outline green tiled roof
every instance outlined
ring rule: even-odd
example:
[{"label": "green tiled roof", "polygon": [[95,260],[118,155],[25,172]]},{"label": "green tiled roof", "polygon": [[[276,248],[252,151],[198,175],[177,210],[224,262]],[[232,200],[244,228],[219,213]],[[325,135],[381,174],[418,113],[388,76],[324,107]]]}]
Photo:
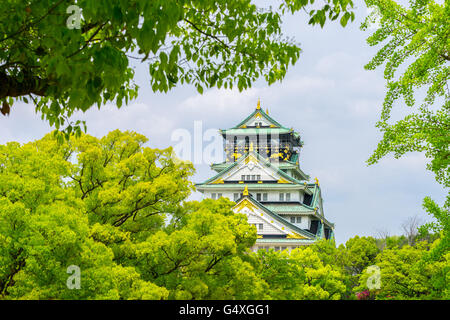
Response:
[{"label": "green tiled roof", "polygon": [[301,170],[297,164],[289,163],[291,162],[287,161],[285,162],[281,162],[278,164],[278,168],[283,169],[293,169],[305,180],[307,180],[311,177],[305,173]]},{"label": "green tiled roof", "polygon": [[256,109],[246,118],[233,128],[238,128],[243,125],[250,119],[258,112],[267,120],[271,123],[279,127],[284,127],[276,121],[260,108],[261,109]]},{"label": "green tiled roof", "polygon": [[249,196],[244,196],[241,200],[237,202],[237,204],[241,202],[243,198],[244,199],[246,198],[248,199],[254,204],[260,208],[264,211],[270,216],[282,224],[286,226],[295,232],[309,238],[311,238],[315,237],[315,235],[306,230],[300,228],[296,226],[272,211],[265,206],[260,203],[260,202]]},{"label": "green tiled roof", "polygon": [[[224,174],[230,170],[239,163],[243,161],[250,154],[251,154],[257,158],[264,165],[268,167],[272,167],[276,172],[284,178],[295,184],[303,184],[304,182],[296,179],[290,176],[281,170],[276,166],[274,165],[269,161],[264,158],[259,154],[253,151],[251,151],[243,155],[235,162],[234,162],[229,166],[224,169],[214,176],[208,179],[204,182],[203,183],[195,184],[198,186],[207,184],[217,179]],[[272,186],[275,184],[271,184]]]},{"label": "green tiled roof", "polygon": [[224,162],[220,163],[215,163],[210,166],[212,169],[218,171],[216,170],[222,171],[220,170],[225,170],[228,166],[232,165],[232,162]]},{"label": "green tiled roof", "polygon": [[[285,160],[277,163],[271,164],[274,166],[280,169],[292,169],[296,170],[299,174],[301,176],[306,180],[307,180],[311,177],[302,171],[296,163],[291,160]],[[223,162],[221,163],[217,163],[210,165],[211,169],[215,170],[218,172],[225,170],[235,162]],[[298,154],[294,154],[296,160],[298,158]]]},{"label": "green tiled roof", "polygon": [[298,153],[295,153],[289,161],[289,162],[296,163],[297,160],[298,162],[298,155],[299,157]]},{"label": "green tiled roof", "polygon": [[225,130],[220,130],[222,134],[233,135],[258,135],[256,134],[263,135],[267,135],[269,134],[274,135],[279,134],[277,135],[286,134],[291,132],[293,133],[294,132],[290,129],[286,128],[233,128]]},{"label": "green tiled roof", "polygon": [[281,213],[285,212],[287,213],[292,212],[307,213],[311,213],[318,218],[324,221],[324,223],[331,227],[334,227],[334,224],[328,221],[323,215],[319,213],[319,210],[314,213],[315,209],[318,205],[318,199],[320,191],[320,187],[314,184],[309,184],[308,187],[313,189],[313,201],[310,207],[304,204],[298,205],[290,205],[285,203],[265,205],[270,210],[277,213]]}]

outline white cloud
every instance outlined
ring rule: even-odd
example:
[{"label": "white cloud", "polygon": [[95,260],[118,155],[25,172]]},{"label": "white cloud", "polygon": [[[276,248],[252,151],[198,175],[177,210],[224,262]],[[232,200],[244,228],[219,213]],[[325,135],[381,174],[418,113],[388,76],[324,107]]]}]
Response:
[{"label": "white cloud", "polygon": [[32,104],[16,103],[12,106],[10,115],[6,116],[0,115],[0,143],[5,143],[11,141],[16,141],[22,143],[41,138],[43,136],[51,130],[50,126],[46,122],[42,121],[40,115],[35,113],[35,108]]},{"label": "white cloud", "polygon": [[241,92],[237,89],[220,89],[214,88],[209,90],[208,90],[203,94],[196,94],[187,98],[179,104],[178,109],[184,113],[189,112],[194,112],[200,114],[213,111],[218,114],[225,114],[229,115],[244,110],[251,112],[256,105],[257,100],[262,89],[252,88]]},{"label": "white cloud", "polygon": [[176,125],[177,117],[172,117],[160,113],[158,106],[153,106],[143,103],[131,103],[130,105],[124,106],[120,109],[113,105],[109,104],[104,106],[99,110],[96,108],[92,108],[85,113],[79,112],[73,115],[72,120],[87,120],[88,133],[97,136],[103,136],[113,129],[119,129],[123,131],[128,130],[137,132],[143,134],[153,140],[153,143],[162,138],[167,145],[167,141],[165,137],[169,136]]},{"label": "white cloud", "polygon": [[295,77],[291,77],[287,79],[280,84],[275,85],[274,88],[276,93],[279,93],[280,96],[285,96],[285,94],[289,94],[298,96],[300,94],[311,94],[319,90],[325,92],[335,87],[335,83],[334,79],[329,78],[325,77],[313,76],[297,76]]},{"label": "white cloud", "polygon": [[381,160],[380,163],[387,168],[386,169],[392,170],[415,171],[420,171],[425,169],[427,164],[430,160],[426,158],[424,154],[420,153],[408,153],[408,154],[396,160],[392,155],[390,155]]},{"label": "white cloud", "polygon": [[331,73],[340,72],[346,72],[342,75],[345,76],[349,72],[353,72],[355,63],[355,57],[346,52],[334,52],[330,54],[319,59],[316,65],[316,71],[323,74],[328,75]]},{"label": "white cloud", "polygon": [[352,116],[359,118],[371,117],[372,118],[376,117],[380,114],[381,104],[380,100],[358,99],[350,99],[346,104],[347,109]]}]

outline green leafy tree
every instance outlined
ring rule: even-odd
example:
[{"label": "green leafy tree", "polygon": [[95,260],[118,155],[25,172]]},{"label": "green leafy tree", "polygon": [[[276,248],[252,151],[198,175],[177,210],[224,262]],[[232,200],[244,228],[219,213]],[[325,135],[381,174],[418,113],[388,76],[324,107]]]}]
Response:
[{"label": "green leafy tree", "polygon": [[235,214],[231,209],[234,203],[226,199],[214,200],[206,199],[201,202],[191,202],[185,204],[182,221],[178,221],[175,228],[170,226],[153,234],[143,241],[135,242],[118,249],[123,253],[118,255],[122,264],[136,266],[143,278],[166,288],[170,291],[169,298],[180,299],[262,299],[265,295],[265,283],[261,281],[249,263],[244,261],[244,255],[255,242],[256,234],[254,227],[248,224],[245,215]]},{"label": "green leafy tree", "polygon": [[[431,246],[426,242],[420,242],[413,246],[406,245],[401,248],[397,247],[383,250],[376,258],[375,263],[380,269],[380,289],[376,291],[376,299],[449,299],[448,279],[448,275],[450,268],[450,263],[448,254],[439,260],[428,263],[424,263],[426,257]],[[367,280],[371,274],[367,272],[362,272],[360,278],[360,286],[354,289],[357,291],[367,289]],[[435,242],[433,246],[438,245]]]},{"label": "green leafy tree", "polygon": [[[63,154],[48,138],[36,143],[31,143],[21,146],[17,143],[9,143],[5,146],[0,146],[0,298],[41,299],[158,299],[168,297],[168,290],[142,280],[134,267],[124,267],[115,263],[112,250],[103,244],[92,239],[90,224],[82,201],[72,189],[66,188],[67,184],[64,178],[70,175],[72,165],[64,159]],[[80,288],[70,290],[66,285],[68,277],[67,268],[73,264],[80,268],[82,280]]]},{"label": "green leafy tree", "polygon": [[387,238],[386,239],[386,247],[389,248],[396,248],[394,247],[400,248],[408,244],[408,239],[403,235],[399,236],[391,236]]},{"label": "green leafy tree", "polygon": [[450,206],[446,205],[442,208],[437,205],[430,197],[425,197],[423,205],[428,214],[434,218],[435,218],[435,221],[428,223],[424,225],[419,228],[419,235],[425,236],[431,232],[433,232],[438,235],[440,240],[433,250],[430,253],[428,257],[431,260],[437,260],[445,255],[449,253],[450,243],[450,218],[449,207]]},{"label": "green leafy tree", "polygon": [[[151,90],[166,92],[178,84],[193,84],[201,94],[205,87],[231,88],[236,85],[241,90],[250,87],[251,83],[263,76],[269,85],[283,78],[289,65],[297,62],[301,50],[296,43],[283,38],[281,28],[281,15],[286,12],[293,13],[309,7],[315,0],[281,0],[278,10],[260,9],[249,0],[223,1],[185,1],[181,0],[159,1],[137,0],[130,1],[62,0],[31,1],[15,0],[0,3],[0,106],[2,114],[9,114],[14,101],[31,99],[36,105],[36,110],[56,128],[67,126],[67,135],[73,130],[80,134],[82,123],[67,121],[76,110],[86,111],[97,103],[98,107],[109,101],[115,102],[118,107],[136,97],[138,88],[133,81],[134,71],[129,62],[129,58],[148,62]],[[326,0],[324,5],[307,11],[310,17],[310,24],[324,24],[326,19],[335,20],[340,17],[342,26],[354,18],[351,0]]]},{"label": "green leafy tree", "polygon": [[[438,181],[448,187],[450,186],[449,174],[450,156],[449,144],[450,140],[450,94],[448,90],[450,52],[450,32],[447,27],[450,16],[448,0],[441,4],[433,0],[411,0],[409,8],[404,7],[391,0],[366,0],[366,6],[375,8],[373,15],[368,17],[362,25],[362,29],[366,29],[375,16],[380,27],[368,38],[367,42],[372,46],[384,44],[370,63],[366,65],[366,69],[372,70],[384,64],[385,68],[384,73],[387,83],[388,90],[384,101],[381,118],[377,125],[384,135],[375,152],[369,160],[369,163],[374,163],[388,153],[393,153],[397,158],[411,151],[425,152],[426,156],[432,160],[429,167],[436,175]],[[413,108],[416,104],[415,95],[419,90],[426,90],[426,95],[420,108],[410,109],[416,111],[391,126],[388,122],[391,117],[391,111],[396,101],[401,98],[407,106]]]},{"label": "green leafy tree", "polygon": [[[450,30],[447,25],[450,18],[450,1],[439,2],[432,0],[411,0],[408,7],[403,6],[392,0],[365,0],[366,5],[375,9],[361,26],[364,31],[375,20],[379,27],[367,40],[370,46],[382,45],[382,47],[365,68],[371,70],[384,65],[384,75],[387,81],[387,91],[384,101],[380,120],[376,125],[384,134],[375,151],[368,161],[369,164],[374,164],[387,154],[392,153],[398,158],[410,152],[423,152],[430,162],[426,167],[435,174],[436,178],[446,189],[450,188],[450,93],[448,85],[450,74]],[[428,197],[424,202],[424,206],[428,213],[436,218],[438,225],[444,228],[444,242],[449,247],[450,191],[444,204],[440,209]],[[401,98],[410,109],[408,115],[396,122],[390,124],[392,108]],[[418,94],[424,94],[423,102],[419,105],[415,103]],[[442,254],[448,251],[442,250]]]},{"label": "green leafy tree", "polygon": [[259,250],[256,256],[258,274],[263,278],[268,285],[269,295],[274,299],[315,300],[334,300],[340,299],[346,293],[346,287],[344,283],[344,276],[339,269],[333,265],[323,263],[319,255],[310,247],[293,249],[291,252],[286,251],[278,252],[271,250],[267,252],[263,250]]},{"label": "green leafy tree", "polygon": [[[193,165],[172,158],[172,148],[162,150],[145,147],[146,138],[136,133],[117,130],[100,139],[87,135],[59,142],[52,133],[38,141],[26,144],[10,143],[0,147],[0,297],[6,299],[187,299],[264,298],[267,284],[255,273],[245,253],[256,241],[256,230],[247,223],[245,215],[234,214],[231,208],[234,203],[225,199],[183,203],[194,186],[187,178],[193,174]],[[81,274],[81,288],[72,290],[67,287],[67,268],[72,265],[79,266]]]},{"label": "green leafy tree", "polygon": [[345,244],[340,246],[341,252],[341,258],[347,270],[350,275],[355,275],[359,274],[368,266],[373,264],[376,257],[380,251],[378,247],[375,239],[371,237],[363,237],[355,236],[347,241]]},{"label": "green leafy tree", "polygon": [[363,237],[355,236],[347,241],[345,245],[341,244],[338,249],[338,253],[336,262],[342,270],[345,275],[345,281],[347,289],[346,294],[346,298],[350,298],[353,296],[352,292],[353,288],[357,286],[359,277],[363,270],[369,266],[374,264],[375,259],[380,251],[376,239],[369,237]]}]

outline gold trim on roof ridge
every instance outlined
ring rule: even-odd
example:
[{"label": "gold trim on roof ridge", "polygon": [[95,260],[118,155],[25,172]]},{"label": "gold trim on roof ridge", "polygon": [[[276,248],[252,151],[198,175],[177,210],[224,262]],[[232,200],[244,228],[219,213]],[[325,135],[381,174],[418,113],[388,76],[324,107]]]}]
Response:
[{"label": "gold trim on roof ridge", "polygon": [[281,178],[276,182],[279,183],[291,183],[289,181],[283,178]]},{"label": "gold trim on roof ridge", "polygon": [[298,233],[292,232],[292,234],[288,234],[286,237],[286,238],[293,239],[307,239],[309,238],[299,235]]}]

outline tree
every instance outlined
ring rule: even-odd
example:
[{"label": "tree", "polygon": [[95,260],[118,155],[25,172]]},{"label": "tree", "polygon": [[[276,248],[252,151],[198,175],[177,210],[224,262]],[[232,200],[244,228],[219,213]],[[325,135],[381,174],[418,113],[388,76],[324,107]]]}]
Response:
[{"label": "tree", "polygon": [[422,223],[423,225],[422,219],[416,215],[406,219],[402,224],[401,226],[404,232],[404,234],[407,238],[408,239],[408,243],[410,246],[414,245],[416,239],[418,235],[418,228],[419,228]]},{"label": "tree", "polygon": [[344,283],[344,275],[333,265],[323,263],[318,254],[309,247],[293,249],[290,253],[286,251],[278,252],[271,250],[267,252],[263,250],[257,251],[256,260],[258,273],[261,277],[269,285],[267,290],[271,299],[318,300],[338,300],[346,293],[346,287]]},{"label": "tree", "polygon": [[425,236],[430,233],[430,231],[440,236],[440,240],[438,243],[430,253],[428,259],[432,261],[437,261],[442,257],[449,253],[450,243],[450,202],[446,203],[443,208],[439,207],[430,197],[425,197],[423,206],[429,215],[436,219],[436,221],[428,223],[424,225],[419,228],[419,235]]},{"label": "tree", "polygon": [[405,235],[398,236],[394,235],[395,236],[391,236],[386,239],[386,247],[389,248],[401,248],[409,243],[407,237],[403,236]]},{"label": "tree", "polygon": [[176,228],[169,227],[153,234],[143,241],[121,247],[120,262],[125,265],[136,266],[143,278],[169,290],[171,299],[261,299],[265,297],[266,284],[257,275],[250,264],[245,261],[244,255],[255,242],[256,238],[256,233],[253,226],[249,225],[245,215],[234,213],[231,209],[234,203],[223,198],[218,200],[206,199],[201,202],[186,203],[182,221],[177,222]]},{"label": "tree", "polygon": [[388,239],[390,235],[389,230],[385,228],[381,228],[376,231],[376,238],[377,244],[379,249],[382,250],[387,246],[387,239]]},{"label": "tree", "polygon": [[[378,18],[380,26],[366,41],[373,47],[384,42],[383,46],[365,68],[371,70],[385,64],[384,74],[387,81],[388,90],[384,101],[381,118],[377,125],[384,134],[376,150],[368,162],[372,165],[388,153],[393,153],[397,158],[408,152],[416,151],[424,152],[431,162],[428,168],[434,172],[438,181],[448,187],[450,182],[449,177],[450,153],[448,149],[450,142],[450,92],[448,88],[448,82],[450,75],[450,49],[448,44],[450,33],[447,27],[450,13],[448,9],[449,3],[438,4],[435,0],[410,0],[410,8],[406,8],[391,0],[366,0],[366,5],[377,9],[362,25],[363,31],[367,28],[374,15]],[[406,105],[412,108],[416,105],[414,95],[418,93],[418,89],[426,90],[426,95],[422,104],[419,109],[392,125],[388,123],[395,102],[402,96]]]},{"label": "tree", "polygon": [[[450,93],[448,85],[450,74],[450,49],[449,45],[450,31],[448,24],[450,17],[450,2],[439,3],[433,0],[410,0],[410,7],[404,7],[391,0],[365,0],[367,6],[376,8],[361,26],[364,31],[374,19],[378,19],[379,27],[367,40],[370,46],[384,45],[365,68],[371,70],[385,64],[384,75],[387,81],[387,91],[384,101],[380,120],[376,125],[383,133],[383,137],[373,154],[368,160],[369,164],[377,163],[381,158],[390,153],[398,158],[410,152],[424,152],[430,162],[426,167],[436,175],[436,180],[446,188],[450,188]],[[429,214],[444,212],[433,216],[440,221],[439,225],[448,227],[450,207],[450,191],[444,206],[437,211],[428,209],[436,207],[430,204],[430,200],[424,200],[424,206]],[[412,110],[403,119],[391,124],[391,112],[394,105],[402,96],[405,104]],[[420,106],[416,106],[416,98],[417,94],[424,94],[425,98]],[[443,234],[448,237],[448,228]],[[450,241],[445,239],[445,244]]]},{"label": "tree", "polygon": [[348,273],[351,275],[355,275],[359,274],[368,266],[373,264],[375,258],[380,251],[377,246],[375,238],[369,237],[362,237],[356,236],[346,241],[345,246],[341,245],[341,250],[343,253],[343,257],[342,257]]},{"label": "tree", "polygon": [[[0,104],[2,114],[9,114],[14,101],[21,100],[27,102],[30,97],[37,109],[56,129],[67,125],[67,136],[73,131],[81,132],[81,122],[69,123],[68,118],[77,110],[86,111],[96,103],[99,107],[108,101],[115,102],[118,107],[136,97],[138,88],[133,82],[134,72],[129,63],[129,58],[148,62],[152,90],[166,92],[178,84],[188,83],[194,85],[200,93],[207,87],[230,88],[235,85],[241,90],[250,87],[251,83],[263,76],[269,85],[285,77],[289,64],[294,64],[299,59],[300,49],[296,43],[281,36],[281,15],[286,12],[293,13],[308,7],[309,0],[281,0],[278,10],[260,9],[249,0],[227,1],[157,1],[137,0],[130,1],[60,0],[32,1],[16,0],[0,3]],[[323,6],[313,10],[309,8],[310,24],[324,24],[327,16],[331,21],[339,18],[343,26],[354,17],[351,0],[326,1]]]},{"label": "tree", "polygon": [[[9,143],[5,146],[0,146],[0,298],[43,299],[160,299],[168,296],[167,290],[152,283],[143,281],[133,267],[124,267],[115,263],[112,250],[103,244],[92,239],[89,220],[82,201],[73,190],[68,188],[65,179],[69,176],[73,166],[64,157],[64,148],[59,148],[55,142],[48,138],[41,141],[21,146],[17,143]],[[69,276],[67,268],[73,265],[79,267],[81,274],[81,288],[70,290],[66,285]]]},{"label": "tree", "polygon": [[[100,139],[87,135],[58,142],[52,133],[40,140],[22,145],[13,142],[0,147],[0,298],[7,299],[27,298],[36,299],[207,299],[264,299],[267,284],[255,273],[245,253],[256,241],[256,229],[248,224],[245,215],[234,214],[231,209],[233,202],[223,199],[198,202],[184,202],[193,186],[188,178],[193,172],[192,164],[178,161],[172,158],[172,149],[153,149],[142,146],[148,139],[136,133],[117,130]],[[69,266],[79,267],[81,288],[71,290],[67,286]]]},{"label": "tree", "polygon": [[[375,263],[380,269],[380,289],[376,290],[376,299],[449,299],[449,294],[447,281],[450,264],[448,255],[439,261],[428,263],[423,263],[430,246],[427,242],[419,242],[414,246],[405,245],[401,248],[398,247],[386,249],[376,257]],[[360,286],[354,289],[357,291],[367,289],[367,281],[372,274],[368,272],[362,272],[360,278]]]},{"label": "tree", "polygon": [[346,276],[345,280],[347,288],[347,292],[346,296],[349,297],[353,288],[357,285],[359,277],[363,270],[369,266],[374,264],[375,258],[379,254],[380,250],[377,245],[376,239],[369,237],[362,237],[356,236],[346,241],[345,246],[341,244],[338,249],[338,258],[336,261],[338,265],[342,268],[343,272]]}]

